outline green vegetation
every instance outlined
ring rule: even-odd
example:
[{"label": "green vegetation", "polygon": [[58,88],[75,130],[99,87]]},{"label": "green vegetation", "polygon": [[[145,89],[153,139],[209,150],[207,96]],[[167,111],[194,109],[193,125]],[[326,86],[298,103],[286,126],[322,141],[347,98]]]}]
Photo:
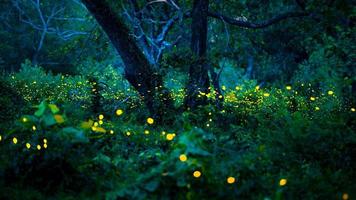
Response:
[{"label": "green vegetation", "polygon": [[[278,88],[274,87],[260,88],[253,82],[248,82],[231,87],[222,86],[226,96],[222,108],[211,106],[202,107],[194,112],[186,111],[179,112],[169,124],[158,125],[147,111],[141,111],[145,108],[124,85],[113,88],[102,88],[101,111],[93,114],[91,105],[93,98],[92,89],[96,82],[92,83],[83,76],[54,75],[44,72],[41,68],[25,64],[19,72],[10,75],[1,83],[8,91],[16,91],[5,96],[23,99],[21,105],[3,104],[5,110],[19,106],[21,115],[11,121],[2,121],[1,142],[2,198],[46,198],[50,196],[61,198],[78,195],[84,198],[127,198],[140,199],[176,196],[182,199],[199,199],[213,196],[217,198],[265,198],[276,199],[287,198],[328,199],[331,195],[340,200],[343,194],[353,195],[355,171],[354,143],[356,139],[355,130],[355,108],[350,105],[344,104],[343,99],[334,89],[318,89],[308,82],[297,83]],[[108,69],[102,83],[119,82],[122,77]],[[182,100],[183,94],[177,92],[175,100],[179,104]],[[18,189],[26,193],[18,193]],[[209,94],[200,95],[214,96]]]},{"label": "green vegetation", "polygon": [[0,3],[0,199],[187,199],[191,200],[210,199],[257,199],[270,200],[293,199],[333,199],[348,200],[356,198],[356,126],[355,9],[351,0],[277,0],[271,1],[249,0],[177,0],[157,1],[135,0],[7,0]]}]

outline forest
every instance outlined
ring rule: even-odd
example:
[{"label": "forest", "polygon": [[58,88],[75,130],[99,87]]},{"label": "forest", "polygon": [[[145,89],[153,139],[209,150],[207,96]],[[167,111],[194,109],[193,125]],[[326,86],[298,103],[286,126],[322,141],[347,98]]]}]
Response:
[{"label": "forest", "polygon": [[351,0],[0,0],[0,199],[189,199],[252,199],[271,200],[294,199],[334,199],[347,200],[356,199],[356,33],[356,2]]}]

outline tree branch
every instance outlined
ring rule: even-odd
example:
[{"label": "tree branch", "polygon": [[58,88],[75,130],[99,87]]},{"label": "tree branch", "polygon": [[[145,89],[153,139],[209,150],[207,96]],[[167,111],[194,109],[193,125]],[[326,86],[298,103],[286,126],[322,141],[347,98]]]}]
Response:
[{"label": "tree branch", "polygon": [[286,19],[293,18],[309,16],[310,14],[311,13],[303,12],[289,12],[272,17],[271,19],[260,22],[251,22],[239,19],[226,16],[223,15],[219,13],[208,11],[208,16],[225,21],[227,23],[241,27],[255,29],[264,28],[279,22]]},{"label": "tree branch", "polygon": [[163,28],[162,29],[161,33],[158,35],[156,40],[159,42],[162,42],[164,40],[171,29],[173,27],[174,23],[185,18],[191,17],[191,11],[187,11],[183,13],[179,13],[169,20],[167,22]]}]

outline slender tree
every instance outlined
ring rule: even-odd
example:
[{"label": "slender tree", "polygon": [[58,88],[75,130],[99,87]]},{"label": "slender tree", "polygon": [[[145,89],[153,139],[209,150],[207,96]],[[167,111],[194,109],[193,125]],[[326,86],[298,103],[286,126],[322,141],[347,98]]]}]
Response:
[{"label": "slender tree", "polygon": [[192,19],[191,29],[192,33],[191,38],[191,50],[193,55],[194,61],[191,65],[189,69],[189,83],[187,87],[187,94],[185,102],[186,106],[190,108],[194,108],[198,105],[203,105],[207,104],[207,99],[205,95],[200,95],[200,93],[209,93],[209,89],[210,83],[208,74],[207,53],[207,45],[208,23],[208,16],[209,0],[194,0],[193,7],[191,15]]}]

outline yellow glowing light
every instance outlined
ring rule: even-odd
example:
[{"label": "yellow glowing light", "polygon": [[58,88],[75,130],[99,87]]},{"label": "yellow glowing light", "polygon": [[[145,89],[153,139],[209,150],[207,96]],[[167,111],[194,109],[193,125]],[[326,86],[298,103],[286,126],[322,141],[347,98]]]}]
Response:
[{"label": "yellow glowing light", "polygon": [[234,88],[237,90],[241,90],[241,87],[237,86]]},{"label": "yellow glowing light", "polygon": [[293,88],[290,86],[286,86],[287,91],[288,90],[291,90]]},{"label": "yellow glowing light", "polygon": [[37,149],[40,150],[41,150],[41,146],[39,145],[37,145]]},{"label": "yellow glowing light", "polygon": [[162,131],[161,134],[164,135],[167,133],[164,131]]},{"label": "yellow glowing light", "polygon": [[195,178],[199,178],[201,176],[201,172],[197,170],[198,171],[194,171],[193,174],[193,175]]},{"label": "yellow glowing light", "polygon": [[153,124],[154,123],[154,119],[150,117],[148,118],[147,119],[147,123],[149,124]]},{"label": "yellow glowing light", "polygon": [[287,179],[281,179],[279,182],[280,187],[281,186],[285,186],[287,183]]},{"label": "yellow glowing light", "polygon": [[346,193],[345,192],[342,196],[342,199],[344,200],[348,200],[349,199],[349,195]]},{"label": "yellow glowing light", "polygon": [[24,123],[28,121],[29,120],[25,117],[23,117],[22,120]]},{"label": "yellow glowing light", "polygon": [[174,139],[174,134],[170,134],[170,133],[166,135],[166,139],[170,141]]},{"label": "yellow glowing light", "polygon": [[47,144],[43,144],[43,146],[46,150],[47,147]]},{"label": "yellow glowing light", "polygon": [[101,120],[104,119],[104,115],[102,114],[101,114],[97,117]]},{"label": "yellow glowing light", "polygon": [[148,135],[150,133],[149,130],[145,130],[144,133],[144,134]]},{"label": "yellow glowing light", "polygon": [[16,137],[14,137],[12,141],[13,141],[14,144],[17,144],[18,141]]},{"label": "yellow glowing light", "polygon": [[34,131],[37,129],[35,125],[33,125],[32,128],[33,132]]},{"label": "yellow glowing light", "polygon": [[207,93],[201,92],[199,90],[199,94],[203,96],[207,95],[205,94]]},{"label": "yellow glowing light", "polygon": [[46,143],[48,142],[47,139],[43,139],[43,143],[47,144]]},{"label": "yellow glowing light", "polygon": [[121,115],[123,114],[123,110],[121,109],[117,109],[116,111],[116,115],[120,116]]},{"label": "yellow glowing light", "polygon": [[97,127],[99,124],[100,123],[96,122],[94,123],[94,127]]},{"label": "yellow glowing light", "polygon": [[31,144],[30,143],[26,143],[26,148],[29,149],[31,148]]},{"label": "yellow glowing light", "polygon": [[321,109],[319,107],[315,107],[315,110],[318,111]]},{"label": "yellow glowing light", "polygon": [[332,91],[328,91],[328,95],[333,95],[335,93]]},{"label": "yellow glowing light", "polygon": [[2,136],[0,134],[0,142],[2,140]]},{"label": "yellow glowing light", "polygon": [[355,108],[354,108],[349,109],[353,112],[355,112],[356,110]]},{"label": "yellow glowing light", "polygon": [[100,127],[92,127],[92,130],[96,132],[105,133],[106,133],[106,130],[104,128]]},{"label": "yellow glowing light", "polygon": [[260,89],[260,86],[256,86],[255,89],[258,90]]},{"label": "yellow glowing light", "polygon": [[226,90],[226,86],[223,85],[221,89],[224,90]]},{"label": "yellow glowing light", "polygon": [[187,156],[185,154],[181,154],[179,157],[180,161],[184,162],[187,161]]},{"label": "yellow glowing light", "polygon": [[111,129],[109,133],[111,134],[114,134],[114,131],[112,130]]},{"label": "yellow glowing light", "polygon": [[235,178],[233,177],[228,177],[227,179],[227,183],[231,184],[235,183]]},{"label": "yellow glowing light", "polygon": [[104,122],[101,120],[99,120],[99,124],[102,125]]},{"label": "yellow glowing light", "polygon": [[128,130],[126,133],[127,136],[130,136],[131,134]]},{"label": "yellow glowing light", "polygon": [[310,97],[311,102],[312,101],[315,101],[317,99],[314,97]]},{"label": "yellow glowing light", "polygon": [[268,97],[271,95],[268,93],[264,93],[263,96]]}]

